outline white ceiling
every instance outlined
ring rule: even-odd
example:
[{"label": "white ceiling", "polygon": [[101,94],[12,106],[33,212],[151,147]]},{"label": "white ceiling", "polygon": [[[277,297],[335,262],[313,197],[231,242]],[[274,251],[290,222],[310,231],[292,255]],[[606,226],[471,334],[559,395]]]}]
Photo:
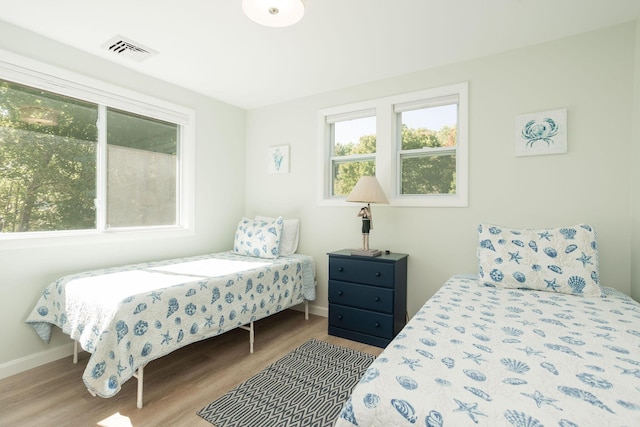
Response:
[{"label": "white ceiling", "polygon": [[[251,21],[242,14],[241,0],[55,0],[0,0],[0,19],[141,72],[243,108],[250,109],[301,97],[413,72],[576,34],[637,19],[640,15],[640,0],[305,0],[306,14],[295,26],[284,28],[265,28]],[[138,62],[112,54],[100,46],[116,35],[121,35],[159,52],[146,60]]]}]

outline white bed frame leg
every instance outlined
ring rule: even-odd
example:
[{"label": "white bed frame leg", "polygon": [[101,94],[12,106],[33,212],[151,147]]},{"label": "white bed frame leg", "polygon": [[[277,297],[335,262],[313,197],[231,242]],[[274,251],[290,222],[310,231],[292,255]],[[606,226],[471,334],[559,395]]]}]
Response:
[{"label": "white bed frame leg", "polygon": [[144,366],[140,366],[136,372],[133,376],[138,379],[137,380],[137,408],[142,410],[143,406],[143,384],[144,370]]},{"label": "white bed frame leg", "polygon": [[76,364],[78,363],[78,341],[74,340],[74,346],[73,359],[73,363]]},{"label": "white bed frame leg", "polygon": [[254,323],[253,321],[249,323],[249,326],[246,325],[238,326],[242,329],[249,331],[250,335],[250,353],[254,353],[254,340],[255,336],[254,327]]},{"label": "white bed frame leg", "polygon": [[250,324],[250,353],[253,354],[254,350],[255,331],[254,328],[254,324],[253,320]]},{"label": "white bed frame leg", "polygon": [[305,300],[305,320],[309,320],[309,304],[308,300]]}]

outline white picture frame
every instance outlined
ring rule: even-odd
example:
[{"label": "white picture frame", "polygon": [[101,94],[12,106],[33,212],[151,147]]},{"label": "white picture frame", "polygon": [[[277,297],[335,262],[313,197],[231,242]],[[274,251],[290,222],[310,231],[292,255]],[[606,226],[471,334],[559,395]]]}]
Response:
[{"label": "white picture frame", "polygon": [[289,149],[289,145],[283,145],[279,146],[269,147],[267,151],[267,168],[268,174],[284,174],[289,173],[290,163]]},{"label": "white picture frame", "polygon": [[559,109],[543,112],[524,114],[516,116],[515,125],[515,156],[530,156],[556,154],[562,154],[567,152],[567,109]]}]

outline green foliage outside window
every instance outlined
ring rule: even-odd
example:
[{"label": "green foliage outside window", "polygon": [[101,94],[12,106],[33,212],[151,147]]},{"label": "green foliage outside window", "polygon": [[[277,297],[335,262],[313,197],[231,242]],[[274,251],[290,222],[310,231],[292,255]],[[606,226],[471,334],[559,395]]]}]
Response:
[{"label": "green foliage outside window", "polygon": [[95,227],[95,208],[94,203],[96,187],[97,107],[98,106],[0,80],[0,232],[19,232],[86,229]]},{"label": "green foliage outside window", "polygon": [[[456,147],[457,127],[445,126],[437,131],[419,128],[415,129],[403,125],[401,132],[401,141],[402,150],[416,150],[414,153],[403,155],[401,162],[402,173],[401,194],[414,194],[418,195],[433,194],[456,194],[456,159],[455,154],[450,152],[440,153],[421,149],[426,148]],[[334,160],[333,169],[333,196],[345,196],[349,194],[361,176],[375,176],[375,160],[350,160],[346,161]],[[371,154],[376,152],[376,135],[365,135],[356,143],[336,144],[334,148],[334,157],[362,154]]]},{"label": "green foliage outside window", "polygon": [[[347,196],[351,191],[361,176],[375,176],[375,160],[364,160],[360,161],[335,162],[333,166],[333,195],[338,196]],[[376,152],[376,135],[367,135],[361,137],[357,144],[352,142],[340,144],[336,143],[334,150],[335,157],[342,156],[347,156],[361,154],[372,154]]]},{"label": "green foliage outside window", "polygon": [[448,152],[436,152],[422,151],[423,148],[429,148],[456,147],[456,127],[444,126],[438,131],[423,129],[413,129],[403,125],[402,130],[402,150],[420,150],[415,153],[403,156],[401,160],[401,194],[411,195],[442,194],[456,194],[456,157],[454,153]]}]

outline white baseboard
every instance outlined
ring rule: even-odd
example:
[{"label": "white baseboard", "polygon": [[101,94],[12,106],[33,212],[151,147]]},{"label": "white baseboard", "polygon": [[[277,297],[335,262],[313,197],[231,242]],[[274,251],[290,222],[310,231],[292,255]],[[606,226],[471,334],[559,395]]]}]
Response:
[{"label": "white baseboard", "polygon": [[[328,317],[328,308],[324,307],[317,306],[312,304],[309,304],[309,313],[315,315],[321,316],[324,317]],[[304,306],[305,305],[301,304],[288,308],[296,311],[300,311],[304,313]]]},{"label": "white baseboard", "polygon": [[322,307],[315,305],[311,305],[310,303],[309,308],[309,313],[312,314],[324,317],[328,317],[328,308],[326,307]]},{"label": "white baseboard", "polygon": [[54,361],[73,355],[73,344],[69,343],[47,350],[7,362],[0,365],[0,379],[5,378]]}]

